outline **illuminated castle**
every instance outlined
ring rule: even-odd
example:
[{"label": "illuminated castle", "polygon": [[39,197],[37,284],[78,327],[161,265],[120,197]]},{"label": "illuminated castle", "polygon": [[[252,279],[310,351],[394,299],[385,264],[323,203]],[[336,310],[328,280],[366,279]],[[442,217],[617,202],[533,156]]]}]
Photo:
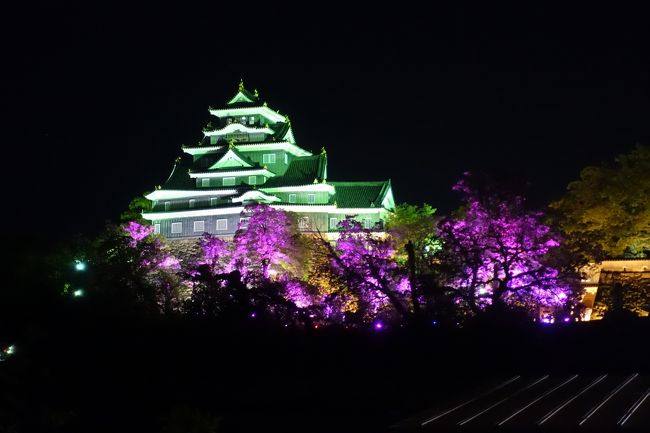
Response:
[{"label": "illuminated castle", "polygon": [[206,232],[225,237],[232,237],[237,229],[246,225],[247,219],[241,212],[248,203],[262,203],[297,214],[300,231],[326,233],[331,237],[335,236],[338,221],[352,215],[367,228],[380,229],[384,218],[395,207],[390,181],[364,182],[333,182],[328,180],[327,154],[324,149],[317,155],[297,145],[289,118],[268,107],[259,97],[257,91],[250,93],[240,81],[237,94],[221,108],[209,108],[210,114],[215,118],[203,130],[204,138],[195,146],[182,146],[183,156],[178,158],[168,179],[154,191],[146,196],[152,203],[152,210],[142,215],[155,226],[155,231],[170,239],[199,237]]}]

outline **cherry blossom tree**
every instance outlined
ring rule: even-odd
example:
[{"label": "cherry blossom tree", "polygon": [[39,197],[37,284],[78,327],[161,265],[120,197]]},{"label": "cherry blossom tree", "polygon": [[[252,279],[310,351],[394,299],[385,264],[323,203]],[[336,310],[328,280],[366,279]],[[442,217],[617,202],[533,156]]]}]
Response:
[{"label": "cherry blossom tree", "polygon": [[232,272],[232,249],[230,244],[224,240],[207,233],[200,239],[199,243],[201,248],[202,256],[197,263],[207,265],[212,275],[213,274]]},{"label": "cherry blossom tree", "polygon": [[170,253],[163,241],[159,237],[153,236],[153,226],[145,225],[132,221],[121,226],[126,235],[128,248],[123,249],[119,259],[131,264],[131,270],[130,275],[135,287],[139,287],[144,302],[150,305],[155,305],[162,313],[170,313],[180,311],[183,300],[189,296],[191,289],[191,283],[182,277],[180,261]]},{"label": "cherry blossom tree", "polygon": [[467,177],[456,184],[454,189],[462,193],[465,204],[462,216],[443,220],[439,226],[439,233],[444,245],[442,253],[446,283],[453,288],[457,303],[477,314],[491,306],[522,307],[534,313],[542,307],[562,307],[572,295],[570,278],[548,263],[548,254],[559,245],[559,240],[541,220],[543,214],[524,211],[523,198],[516,195],[504,200],[504,196],[490,195],[482,197],[471,187]]},{"label": "cherry blossom tree", "polygon": [[234,237],[233,244],[233,266],[240,271],[243,277],[248,281],[268,280],[272,271],[276,274],[294,260],[300,248],[299,239],[299,233],[293,217],[284,211],[275,209],[263,204],[247,205],[242,213],[248,220],[241,224]]},{"label": "cherry blossom tree", "polygon": [[330,253],[331,271],[342,278],[351,292],[355,295],[359,312],[366,321],[395,313],[404,318],[410,315],[410,305],[409,301],[410,289],[407,277],[395,260],[395,247],[391,238],[377,235],[368,229],[364,229],[361,223],[351,218],[347,218],[339,223],[339,236],[335,246],[327,245]]}]

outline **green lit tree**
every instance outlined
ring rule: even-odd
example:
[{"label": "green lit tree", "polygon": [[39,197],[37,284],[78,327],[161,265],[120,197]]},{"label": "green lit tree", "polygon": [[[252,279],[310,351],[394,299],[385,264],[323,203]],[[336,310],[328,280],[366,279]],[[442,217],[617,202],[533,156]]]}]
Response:
[{"label": "green lit tree", "polygon": [[129,204],[127,210],[121,213],[120,218],[121,223],[127,223],[131,221],[135,221],[141,224],[150,224],[150,222],[142,218],[142,212],[146,212],[152,210],[152,202],[143,196],[138,196],[133,198]]},{"label": "green lit tree", "polygon": [[576,254],[584,256],[586,260],[599,260],[606,257],[650,257],[650,168],[650,146],[637,145],[630,153],[618,156],[613,163],[586,167],[581,171],[579,180],[570,183],[564,196],[550,205],[555,212],[553,219],[565,236],[567,246]]},{"label": "green lit tree", "polygon": [[435,253],[441,250],[441,244],[437,236],[436,226],[437,222],[435,215],[436,209],[426,204],[419,206],[407,204],[401,204],[396,207],[394,213],[390,214],[386,223],[386,229],[395,242],[396,253],[395,259],[400,265],[408,270],[413,308],[416,313],[420,312],[421,298],[427,298],[427,292],[432,292],[435,285],[433,277]]}]

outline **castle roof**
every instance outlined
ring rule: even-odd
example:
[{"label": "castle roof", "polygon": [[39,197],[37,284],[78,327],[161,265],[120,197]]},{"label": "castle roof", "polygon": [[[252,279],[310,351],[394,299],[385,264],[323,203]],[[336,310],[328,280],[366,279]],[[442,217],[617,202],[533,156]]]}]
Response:
[{"label": "castle roof", "polygon": [[244,106],[259,105],[259,96],[256,90],[253,94],[244,88],[243,78],[238,85],[238,91],[235,96],[228,101],[226,105],[235,107]]},{"label": "castle roof", "polygon": [[334,199],[339,207],[348,208],[382,207],[385,199],[390,190],[391,186],[390,180],[385,181],[357,182],[328,182],[335,187],[335,194]]},{"label": "castle roof", "polygon": [[326,154],[321,154],[317,155],[309,156],[295,158],[289,165],[283,176],[279,176],[268,179],[264,186],[265,187],[293,186],[300,185],[304,185],[323,182],[327,177],[327,158]]}]

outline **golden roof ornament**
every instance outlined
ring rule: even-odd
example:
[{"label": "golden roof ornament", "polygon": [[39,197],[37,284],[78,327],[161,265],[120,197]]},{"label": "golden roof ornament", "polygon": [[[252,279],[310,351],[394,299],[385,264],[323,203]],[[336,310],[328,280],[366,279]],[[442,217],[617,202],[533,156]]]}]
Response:
[{"label": "golden roof ornament", "polygon": [[234,139],[230,139],[232,140],[229,140],[229,149],[233,149],[235,148],[234,141],[235,143]]},{"label": "golden roof ornament", "polygon": [[265,100],[263,103],[264,108],[265,107],[267,107],[267,103]]},{"label": "golden roof ornament", "polygon": [[257,89],[254,89],[254,95],[255,97],[259,97],[259,94]]},{"label": "golden roof ornament", "polygon": [[238,90],[241,91],[245,90],[244,87],[243,78],[241,78],[238,86]]},{"label": "golden roof ornament", "polygon": [[321,154],[324,155],[328,154],[327,153],[325,147],[323,146],[321,150]]}]

